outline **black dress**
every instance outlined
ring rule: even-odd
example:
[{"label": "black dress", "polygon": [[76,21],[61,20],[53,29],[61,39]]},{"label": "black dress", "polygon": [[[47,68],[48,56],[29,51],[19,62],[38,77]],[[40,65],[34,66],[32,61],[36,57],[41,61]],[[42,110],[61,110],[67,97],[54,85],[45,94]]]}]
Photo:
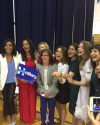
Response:
[{"label": "black dress", "polygon": [[67,80],[66,83],[62,84],[58,82],[58,86],[59,92],[57,95],[56,100],[57,101],[61,104],[65,104],[69,102],[69,86]]},{"label": "black dress", "polygon": [[[65,104],[69,102],[69,86],[67,80],[64,79],[63,82],[66,82],[62,84],[63,83],[58,82],[58,85],[59,93],[57,94],[56,101],[60,103],[61,104]],[[60,63],[58,65],[58,72],[60,72],[66,74],[68,73],[69,65]]]}]

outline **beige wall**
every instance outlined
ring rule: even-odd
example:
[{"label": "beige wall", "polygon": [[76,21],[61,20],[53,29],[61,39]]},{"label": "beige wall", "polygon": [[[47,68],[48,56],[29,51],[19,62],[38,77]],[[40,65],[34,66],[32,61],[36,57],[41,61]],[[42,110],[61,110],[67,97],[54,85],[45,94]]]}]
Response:
[{"label": "beige wall", "polygon": [[100,21],[100,3],[97,3],[97,0],[95,0],[94,13],[94,21]]},{"label": "beige wall", "polygon": [[93,34],[100,34],[100,3],[97,3],[97,0],[95,0],[94,12],[94,16],[93,27]]}]

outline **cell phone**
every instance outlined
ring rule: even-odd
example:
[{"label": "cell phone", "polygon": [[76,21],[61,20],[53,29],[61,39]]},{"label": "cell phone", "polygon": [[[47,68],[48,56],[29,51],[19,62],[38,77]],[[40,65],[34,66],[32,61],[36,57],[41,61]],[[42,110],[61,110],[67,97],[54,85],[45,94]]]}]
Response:
[{"label": "cell phone", "polygon": [[100,112],[100,97],[90,97],[90,111],[96,112]]}]

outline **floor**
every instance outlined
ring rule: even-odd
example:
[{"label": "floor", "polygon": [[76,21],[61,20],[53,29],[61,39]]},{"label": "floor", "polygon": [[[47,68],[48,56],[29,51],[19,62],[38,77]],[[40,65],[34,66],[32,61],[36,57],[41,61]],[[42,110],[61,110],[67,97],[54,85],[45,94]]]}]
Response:
[{"label": "floor", "polygon": [[[41,124],[41,120],[40,109],[40,97],[37,97],[37,104],[36,109],[37,113],[36,114],[36,118],[32,125],[40,125]],[[6,119],[3,115],[3,103],[0,99],[0,125],[7,125]],[[72,119],[72,117],[70,113],[68,112],[67,113],[66,120],[65,121],[65,125],[71,125]],[[25,125],[25,123],[20,120],[20,113],[18,113],[16,117],[16,121],[17,121],[16,125]],[[54,118],[55,122],[58,117],[58,114],[56,108],[55,109],[55,120]],[[67,111],[68,111],[68,110],[69,104],[66,105]],[[17,106],[18,108],[19,111],[19,106]],[[1,98],[1,93],[0,96]]]}]

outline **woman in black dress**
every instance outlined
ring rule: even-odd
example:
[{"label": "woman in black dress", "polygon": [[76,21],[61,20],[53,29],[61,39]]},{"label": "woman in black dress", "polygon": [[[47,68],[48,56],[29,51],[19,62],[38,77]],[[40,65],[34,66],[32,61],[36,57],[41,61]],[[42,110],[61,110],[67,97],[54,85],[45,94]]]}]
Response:
[{"label": "woman in black dress", "polygon": [[[69,76],[71,77],[75,80],[80,81],[79,65],[79,60],[77,58],[77,54],[78,44],[74,43],[71,43],[68,48],[68,56],[70,59],[68,74],[64,74],[60,72],[54,72],[52,75],[56,77],[60,76],[61,78],[65,78],[66,80]],[[69,97],[69,111],[72,115],[72,125],[77,125],[77,120],[74,115],[76,104],[78,94],[79,90],[79,86],[77,85],[75,85],[69,84],[69,92],[70,90]]]},{"label": "woman in black dress", "polygon": [[[66,116],[67,113],[66,108],[66,103],[70,102],[69,101],[69,89],[68,82],[66,81],[67,80],[60,77],[57,77],[58,81],[59,80],[58,84],[59,92],[57,95],[56,100],[56,106],[59,116],[59,120],[58,120],[54,123],[60,123],[61,121],[61,124],[65,124],[64,123]],[[58,65],[58,72],[60,72],[64,74],[67,74],[68,72],[69,67],[68,63],[68,59],[67,54],[68,56],[67,48],[66,48],[62,46],[61,46],[57,48],[55,54],[55,61]]]}]

